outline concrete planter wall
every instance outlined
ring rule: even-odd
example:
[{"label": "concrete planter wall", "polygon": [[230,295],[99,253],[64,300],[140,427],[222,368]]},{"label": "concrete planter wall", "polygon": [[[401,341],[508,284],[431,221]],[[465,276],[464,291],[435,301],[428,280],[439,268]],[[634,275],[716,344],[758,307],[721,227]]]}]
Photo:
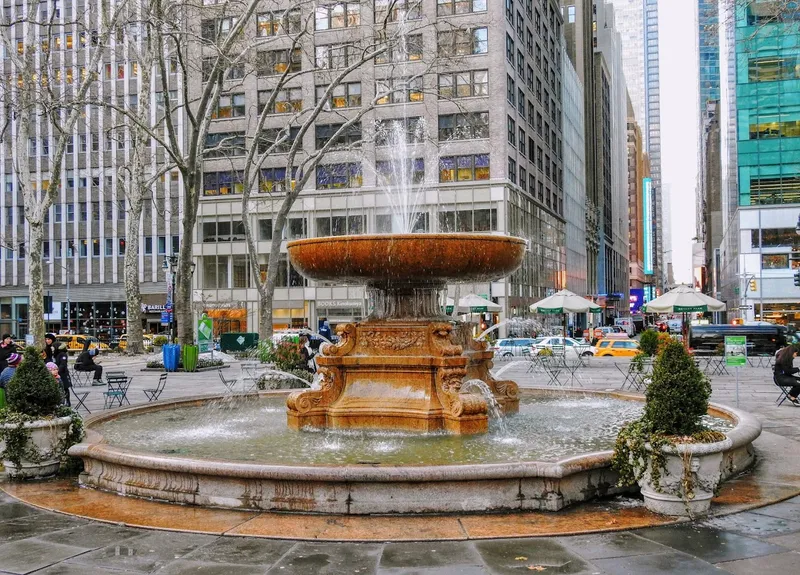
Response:
[{"label": "concrete planter wall", "polygon": [[[86,421],[87,435],[83,443],[73,446],[68,453],[83,459],[86,468],[79,478],[81,485],[121,494],[185,504],[227,508],[345,514],[406,513],[452,513],[482,511],[531,510],[557,511],[571,504],[626,491],[616,486],[618,475],[610,469],[612,451],[589,453],[555,462],[526,461],[513,463],[428,466],[353,465],[335,466],[294,466],[204,459],[145,453],[103,443],[103,438],[91,428],[101,422],[147,411],[199,405],[219,397],[209,396],[121,409],[91,417]],[[760,432],[760,423],[745,412],[715,406],[711,411],[736,423],[717,466],[725,477],[742,471],[755,460],[751,444]],[[577,396],[596,395],[641,400],[641,396],[612,393],[536,389],[522,392],[547,396],[573,394]]]},{"label": "concrete planter wall", "polygon": [[[41,462],[34,462],[23,458],[19,467],[15,466],[11,461],[3,460],[3,464],[9,476],[16,478],[41,478],[53,475],[58,472],[62,453],[57,451],[58,444],[64,440],[71,424],[71,417],[62,417],[51,420],[41,420],[24,424],[24,427],[30,429],[31,433],[28,445],[32,445],[35,449],[45,457]],[[2,424],[3,429],[15,428],[16,424]],[[0,441],[0,452],[5,448],[5,443]]]}]

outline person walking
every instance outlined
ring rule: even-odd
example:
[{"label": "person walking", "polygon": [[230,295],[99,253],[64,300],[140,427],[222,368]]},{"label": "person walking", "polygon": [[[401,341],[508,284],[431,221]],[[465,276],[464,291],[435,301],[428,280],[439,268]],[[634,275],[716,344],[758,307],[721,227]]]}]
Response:
[{"label": "person walking", "polygon": [[17,346],[13,341],[11,335],[6,333],[1,336],[0,343],[0,374],[8,365],[7,361],[9,356],[18,352]]},{"label": "person walking", "polygon": [[99,350],[95,348],[91,348],[91,341],[86,338],[82,351],[77,358],[75,362],[75,370],[82,372],[94,372],[93,385],[102,384],[102,375],[103,369],[101,365],[97,365],[94,361],[94,357],[99,353]]},{"label": "person walking", "polygon": [[779,351],[776,357],[774,369],[774,380],[775,384],[783,388],[792,386],[788,393],[788,398],[793,405],[800,407],[800,401],[797,396],[800,394],[800,379],[794,375],[800,372],[800,369],[793,366],[793,360],[798,354],[798,346],[794,345],[788,345]]}]

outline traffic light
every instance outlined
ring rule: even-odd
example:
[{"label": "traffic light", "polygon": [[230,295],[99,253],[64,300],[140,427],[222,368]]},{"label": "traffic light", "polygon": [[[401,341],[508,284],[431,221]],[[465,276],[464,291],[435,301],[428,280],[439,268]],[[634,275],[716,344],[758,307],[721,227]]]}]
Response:
[{"label": "traffic light", "polygon": [[749,280],[749,289],[752,293],[753,292],[757,291],[757,286],[756,279],[754,278]]},{"label": "traffic light", "polygon": [[796,287],[800,287],[800,270],[799,270],[794,273],[794,284]]}]

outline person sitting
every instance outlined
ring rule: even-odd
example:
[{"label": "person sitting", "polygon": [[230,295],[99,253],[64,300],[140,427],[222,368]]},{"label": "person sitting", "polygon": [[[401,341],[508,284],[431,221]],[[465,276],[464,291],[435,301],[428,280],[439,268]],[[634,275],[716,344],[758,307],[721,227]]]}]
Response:
[{"label": "person sitting", "polygon": [[779,351],[776,357],[774,369],[774,380],[775,384],[782,388],[791,387],[788,393],[788,399],[795,406],[800,407],[800,401],[797,396],[800,394],[800,380],[794,374],[800,372],[800,369],[793,366],[793,360],[798,354],[798,347],[794,345],[788,345]]},{"label": "person sitting", "polygon": [[98,365],[94,362],[94,356],[96,356],[99,350],[95,348],[91,348],[91,340],[85,340],[83,349],[75,361],[75,371],[86,372],[94,371],[94,384],[102,383],[102,374],[103,370],[102,366]]},{"label": "person sitting", "polygon": [[7,361],[9,356],[18,352],[17,346],[13,341],[11,334],[5,333],[0,340],[0,374],[8,365]]},{"label": "person sitting", "polygon": [[22,355],[15,353],[11,353],[6,359],[7,366],[0,372],[0,389],[4,389],[15,373],[18,366],[22,359]]}]

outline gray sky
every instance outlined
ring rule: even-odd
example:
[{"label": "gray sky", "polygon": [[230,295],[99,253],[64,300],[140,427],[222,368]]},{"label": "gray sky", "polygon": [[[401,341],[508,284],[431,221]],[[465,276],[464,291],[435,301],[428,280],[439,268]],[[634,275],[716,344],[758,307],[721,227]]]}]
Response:
[{"label": "gray sky", "polygon": [[691,282],[691,239],[696,236],[695,223],[695,191],[697,174],[698,132],[698,65],[696,31],[696,10],[697,0],[659,0],[660,96],[661,106],[662,166],[662,184],[670,189],[672,251],[674,275],[677,282]]}]

